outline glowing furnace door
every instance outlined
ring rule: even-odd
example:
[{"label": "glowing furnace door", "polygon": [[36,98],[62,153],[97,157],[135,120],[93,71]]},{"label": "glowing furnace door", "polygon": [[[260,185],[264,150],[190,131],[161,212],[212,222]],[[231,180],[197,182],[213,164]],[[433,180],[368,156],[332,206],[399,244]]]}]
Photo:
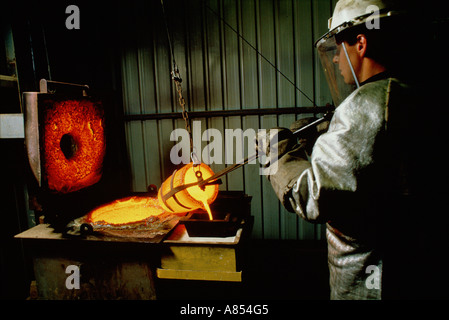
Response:
[{"label": "glowing furnace door", "polygon": [[53,94],[31,94],[26,97],[27,106],[26,133],[26,142],[31,168],[40,185],[52,192],[65,194],[80,190],[93,185],[101,179],[103,170],[103,164],[106,151],[106,140],[104,114],[102,102],[92,100],[86,97],[59,97]]}]

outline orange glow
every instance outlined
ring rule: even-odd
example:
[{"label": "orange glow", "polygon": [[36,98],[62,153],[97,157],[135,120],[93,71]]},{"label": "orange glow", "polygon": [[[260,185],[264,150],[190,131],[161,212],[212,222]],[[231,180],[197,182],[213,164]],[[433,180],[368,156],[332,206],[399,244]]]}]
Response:
[{"label": "orange glow", "polygon": [[42,135],[43,171],[44,177],[47,181],[49,189],[62,193],[67,193],[79,190],[97,183],[102,177],[102,166],[106,148],[103,111],[101,105],[85,100],[68,100],[66,101],[47,101],[44,117]]},{"label": "orange glow", "polygon": [[[218,194],[218,185],[206,185],[203,189],[198,186],[193,186],[180,191],[175,194],[175,197],[165,198],[166,204],[164,204],[164,196],[170,192],[172,176],[171,176],[162,184],[158,194],[159,203],[166,211],[171,212],[179,213],[191,211],[200,208],[205,209],[208,213],[210,220],[214,220],[209,206],[216,198]],[[193,168],[193,163],[190,163],[174,173],[173,182],[173,188],[198,181],[196,174],[199,170],[202,175],[202,179],[206,179],[210,177],[214,174],[210,167],[203,163]]]},{"label": "orange glow", "polygon": [[213,216],[209,205],[207,202],[203,202],[203,205],[206,210],[208,214],[209,220],[213,220]]},{"label": "orange glow", "polygon": [[87,216],[87,221],[94,224],[101,225],[120,225],[141,222],[150,217],[159,215],[165,212],[159,205],[156,198],[141,197],[137,196],[133,196],[131,197],[123,198],[104,205],[91,211]]}]

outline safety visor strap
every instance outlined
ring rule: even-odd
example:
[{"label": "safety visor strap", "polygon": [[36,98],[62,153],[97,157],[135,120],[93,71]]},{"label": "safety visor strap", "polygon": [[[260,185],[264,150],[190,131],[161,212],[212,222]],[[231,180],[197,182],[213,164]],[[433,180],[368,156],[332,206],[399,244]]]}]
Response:
[{"label": "safety visor strap", "polygon": [[341,44],[341,47],[342,45],[346,57],[352,74],[355,81],[355,83],[358,89],[360,86],[360,85],[354,70],[348,54],[345,45],[343,41]]}]

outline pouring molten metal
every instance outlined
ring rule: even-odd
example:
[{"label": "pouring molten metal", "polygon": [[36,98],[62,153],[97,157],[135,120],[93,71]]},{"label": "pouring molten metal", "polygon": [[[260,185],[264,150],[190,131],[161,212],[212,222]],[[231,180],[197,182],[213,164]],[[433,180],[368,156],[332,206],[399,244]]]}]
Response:
[{"label": "pouring molten metal", "polygon": [[133,196],[113,201],[97,208],[88,213],[82,220],[81,223],[89,223],[97,230],[106,230],[111,233],[111,228],[116,229],[129,228],[133,227],[137,228],[144,227],[160,231],[171,227],[187,212],[200,208],[204,209],[208,212],[210,220],[214,220],[209,206],[216,198],[218,194],[218,185],[213,184],[202,187],[195,185],[184,189],[176,193],[176,196],[164,199],[162,197],[175,187],[182,185],[198,182],[199,177],[206,179],[213,175],[213,171],[204,163],[194,167],[192,163],[183,167],[164,182],[159,190],[158,198],[143,196]]},{"label": "pouring molten metal", "polygon": [[176,213],[180,213],[192,211],[196,209],[203,209],[207,211],[210,220],[214,220],[209,206],[216,198],[218,194],[218,184],[209,184],[202,187],[195,185],[189,187],[181,190],[173,194],[170,194],[174,189],[206,179],[214,175],[214,173],[211,168],[204,163],[194,166],[193,163],[189,163],[180,169],[174,172],[161,186],[158,193],[159,204],[168,212]]}]

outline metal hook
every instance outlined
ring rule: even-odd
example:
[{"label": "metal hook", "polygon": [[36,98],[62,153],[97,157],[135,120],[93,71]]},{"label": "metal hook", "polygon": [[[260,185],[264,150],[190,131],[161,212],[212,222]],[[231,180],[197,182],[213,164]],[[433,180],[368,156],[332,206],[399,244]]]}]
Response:
[{"label": "metal hook", "polygon": [[195,147],[194,146],[192,153],[191,151],[190,157],[193,163],[194,168],[195,167],[201,164],[201,162],[198,158],[195,151]]}]

